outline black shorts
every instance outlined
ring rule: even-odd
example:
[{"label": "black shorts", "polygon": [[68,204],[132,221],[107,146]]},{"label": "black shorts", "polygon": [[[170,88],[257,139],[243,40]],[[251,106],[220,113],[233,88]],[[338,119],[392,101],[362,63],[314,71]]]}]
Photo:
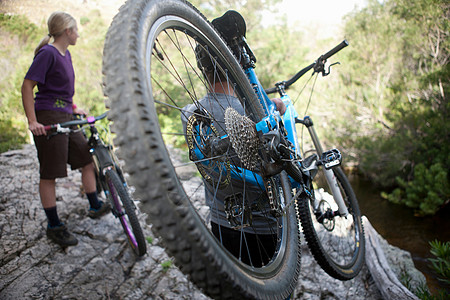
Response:
[{"label": "black shorts", "polygon": [[[67,176],[67,163],[71,166],[72,170],[80,168],[85,166],[92,162],[92,159],[86,139],[81,132],[74,132],[76,133],[51,135],[34,136],[34,140],[40,165],[40,179],[53,179]],[[48,125],[70,121],[74,117],[70,114],[64,113],[57,111],[36,111],[37,121],[44,125]]]}]

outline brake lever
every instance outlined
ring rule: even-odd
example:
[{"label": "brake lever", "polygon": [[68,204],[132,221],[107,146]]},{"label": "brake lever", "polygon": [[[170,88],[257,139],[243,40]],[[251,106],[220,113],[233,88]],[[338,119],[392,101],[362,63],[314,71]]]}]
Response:
[{"label": "brake lever", "polygon": [[331,70],[331,67],[335,65],[340,64],[340,62],[335,62],[337,63],[334,63],[328,66],[328,72],[325,72],[323,69],[322,73],[323,77],[324,77],[330,74]]},{"label": "brake lever", "polygon": [[337,64],[340,64],[340,62],[337,62],[332,64],[328,66],[328,71],[325,71],[325,66],[326,60],[325,58],[324,60],[322,55],[317,61],[315,67],[314,65],[314,70],[313,74],[316,73],[322,73],[323,78],[324,77],[329,75],[331,71],[331,67]]}]

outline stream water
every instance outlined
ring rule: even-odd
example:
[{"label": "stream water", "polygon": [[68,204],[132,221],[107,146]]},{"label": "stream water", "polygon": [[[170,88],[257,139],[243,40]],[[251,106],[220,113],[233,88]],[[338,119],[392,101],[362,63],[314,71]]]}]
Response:
[{"label": "stream water", "polygon": [[447,204],[447,209],[432,217],[415,217],[413,210],[402,206],[391,203],[381,197],[379,191],[374,188],[369,181],[361,179],[356,176],[349,177],[357,197],[362,214],[367,216],[374,228],[392,245],[405,250],[411,253],[416,268],[422,272],[427,278],[427,284],[430,290],[434,294],[439,289],[445,288],[438,280],[429,265],[428,258],[432,258],[429,242],[437,239],[442,242],[450,241],[450,209]]}]

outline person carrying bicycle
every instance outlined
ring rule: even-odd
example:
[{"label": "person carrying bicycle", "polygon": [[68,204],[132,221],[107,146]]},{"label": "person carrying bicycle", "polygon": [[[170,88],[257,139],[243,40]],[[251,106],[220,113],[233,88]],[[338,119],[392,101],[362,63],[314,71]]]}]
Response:
[{"label": "person carrying bicycle", "polygon": [[[71,234],[60,220],[57,212],[55,187],[57,178],[67,177],[67,164],[70,164],[72,169],[82,169],[82,181],[90,206],[88,214],[90,218],[99,218],[110,210],[110,205],[99,200],[97,196],[95,175],[92,160],[86,140],[80,132],[63,135],[56,135],[49,138],[43,125],[55,124],[71,120],[74,114],[87,114],[84,110],[78,108],[73,102],[75,76],[70,53],[68,49],[68,45],[75,45],[79,36],[76,20],[70,15],[64,12],[53,12],[48,19],[48,35],[42,39],[35,51],[33,62],[25,76],[21,89],[23,106],[28,122],[29,129],[33,135],[40,166],[40,175],[39,190],[41,202],[47,217],[48,223],[46,234],[49,239],[62,246],[72,246],[78,243],[76,237]],[[33,90],[36,85],[38,90],[34,97]],[[53,38],[53,43],[48,42]]]},{"label": "person carrying bicycle", "polygon": [[[252,264],[257,267],[267,264],[274,252],[277,238],[275,217],[269,225],[267,215],[269,210],[267,206],[268,201],[266,193],[262,193],[259,187],[252,188],[247,184],[236,179],[232,179],[233,183],[224,188],[217,188],[217,184],[212,184],[203,178],[205,185],[205,199],[210,209],[212,233],[221,241],[222,245],[236,257],[241,259],[245,264]],[[185,106],[181,111],[181,116],[184,132],[187,138],[187,126],[192,116],[198,117],[203,114],[211,114],[217,124],[215,126],[219,137],[225,134],[225,107],[233,107],[239,114],[244,115],[244,109],[240,101],[236,96],[232,87],[228,84],[226,75],[216,71],[211,56],[201,44],[195,48],[197,65],[211,89],[204,97],[195,103]],[[249,205],[258,205],[260,209],[251,212],[251,227],[237,228],[230,221],[226,207],[230,202],[237,203],[245,202]],[[234,11],[229,11],[221,17],[212,20],[212,24],[226,30],[236,30],[232,34],[245,34],[245,22],[241,15]],[[286,111],[286,107],[279,97],[272,99],[281,115]],[[242,230],[245,234],[245,250],[242,249]],[[220,173],[209,174],[219,181]],[[232,164],[241,165],[237,158]],[[231,27],[229,22],[237,24]]]}]

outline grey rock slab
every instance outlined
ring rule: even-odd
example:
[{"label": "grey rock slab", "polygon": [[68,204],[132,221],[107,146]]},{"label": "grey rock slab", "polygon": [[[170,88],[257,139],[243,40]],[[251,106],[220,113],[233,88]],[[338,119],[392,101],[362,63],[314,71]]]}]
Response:
[{"label": "grey rock slab", "polygon": [[[63,249],[48,240],[45,233],[46,218],[40,203],[38,189],[39,175],[35,147],[31,145],[25,145],[23,149],[0,153],[0,299],[176,299],[209,299],[174,265],[165,269],[160,264],[171,259],[166,253],[158,238],[153,235],[150,224],[145,223],[145,214],[139,213],[145,237],[153,238],[153,243],[147,245],[148,253],[140,258],[135,256],[128,244],[119,222],[111,213],[97,220],[90,219],[87,215],[88,203],[81,187],[81,176],[79,171],[69,171],[69,177],[57,180],[58,211],[62,220],[79,241],[79,245]],[[316,263],[303,240],[301,272],[295,292],[295,299],[363,299],[376,300],[382,298],[365,266],[361,272],[354,280],[344,282],[331,278]],[[184,186],[189,191],[189,180],[195,181],[200,179],[189,176],[190,171],[186,169]],[[402,249],[390,249],[395,259],[404,256]],[[206,214],[207,207],[200,207]]]}]

